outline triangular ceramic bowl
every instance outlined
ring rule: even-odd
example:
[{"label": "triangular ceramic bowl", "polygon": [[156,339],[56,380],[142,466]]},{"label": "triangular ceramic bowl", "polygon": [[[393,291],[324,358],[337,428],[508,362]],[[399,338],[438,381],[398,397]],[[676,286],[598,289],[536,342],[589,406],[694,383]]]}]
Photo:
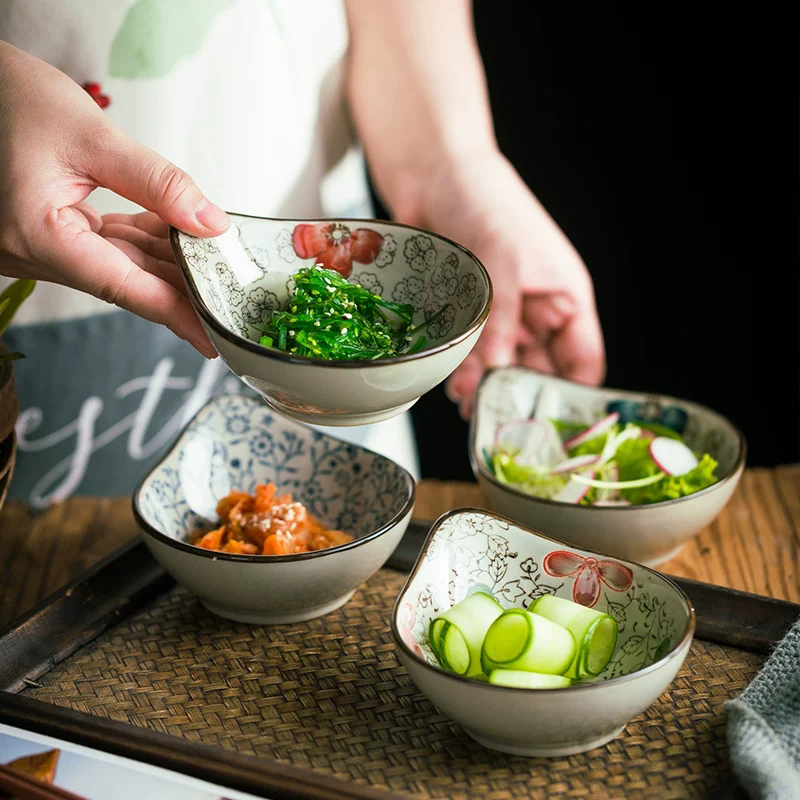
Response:
[{"label": "triangular ceramic bowl", "polygon": [[[688,597],[672,581],[644,566],[608,557],[599,553],[570,547],[487,511],[464,508],[444,515],[433,525],[408,580],[397,599],[392,614],[392,630],[399,658],[415,683],[439,711],[461,724],[470,736],[490,748],[520,755],[557,757],[598,747],[619,735],[630,720],[654,702],[671,683],[690,649],[696,618]],[[612,615],[619,624],[619,635],[612,661],[595,680],[558,689],[527,689],[507,688],[456,675],[441,668],[429,646],[427,633],[431,620],[477,590],[491,593],[504,608],[527,607],[539,596],[551,593]]]},{"label": "triangular ceramic bowl", "polygon": [[[476,343],[489,312],[492,292],[488,274],[480,262],[462,246],[432,233],[394,223],[364,220],[289,221],[232,214],[233,227],[222,237],[201,240],[172,228],[171,240],[176,259],[183,272],[190,298],[215,348],[234,373],[259,393],[275,409],[298,420],[325,425],[359,425],[387,419],[409,408],[419,397],[445,379],[458,366]],[[418,352],[374,361],[331,361],[300,356],[258,343],[268,311],[285,305],[292,287],[291,277],[298,269],[319,264],[337,268],[343,275],[391,301],[413,305],[416,325],[436,316],[424,331],[428,345]]]},{"label": "triangular ceramic bowl", "polygon": [[[167,454],[147,473],[133,495],[133,510],[148,548],[167,571],[215,613],[235,620],[263,624],[291,622],[320,616],[346,603],[357,587],[379,569],[394,550],[408,524],[414,503],[415,485],[411,474],[390,459],[277,415],[257,400],[237,394],[212,397],[187,426]],[[198,548],[187,542],[190,532],[214,527],[216,502],[234,488],[251,493],[257,483],[274,482],[281,492],[290,492],[326,525],[353,534],[353,542],[324,550],[295,555],[237,555]]]},{"label": "triangular ceramic bowl", "polygon": [[[470,459],[473,471],[492,509],[559,540],[652,566],[673,558],[688,540],[713,521],[728,502],[740,479],[745,466],[746,444],[743,434],[725,417],[702,405],[664,395],[587,386],[549,376],[521,366],[494,369],[486,374],[478,388],[470,432]],[[718,461],[717,483],[696,493],[672,500],[645,505],[623,506],[587,506],[558,502],[534,497],[497,480],[488,464],[487,455],[492,449],[497,429],[508,420],[529,418],[544,390],[553,404],[549,416],[569,421],[588,423],[596,420],[612,408],[621,412],[626,420],[646,419],[680,429],[687,444],[698,452],[707,452]]]}]

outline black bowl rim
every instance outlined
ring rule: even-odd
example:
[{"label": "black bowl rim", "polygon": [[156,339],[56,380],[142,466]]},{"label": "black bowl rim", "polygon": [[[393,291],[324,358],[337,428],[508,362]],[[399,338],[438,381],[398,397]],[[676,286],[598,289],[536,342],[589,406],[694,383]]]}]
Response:
[{"label": "black bowl rim", "polygon": [[[397,620],[400,604],[425,559],[430,543],[442,524],[453,516],[470,513],[475,513],[505,522],[520,530],[564,547],[572,546],[527,527],[505,516],[483,509],[466,507],[446,512],[433,523],[412,569],[393,605],[391,617],[391,630],[396,645],[404,654],[423,667],[445,678],[462,682],[468,685],[500,692],[516,692],[525,691],[515,687],[498,686],[449,672],[426,661],[411,650],[399,634]],[[579,683],[566,687],[548,689],[547,694],[580,691],[591,691],[637,679],[642,676],[656,671],[677,656],[678,652],[693,638],[696,626],[696,613],[688,595],[667,576],[649,567],[595,551],[586,551],[603,558],[608,558],[647,571],[672,587],[683,601],[688,611],[688,620],[684,634],[668,653],[647,666],[628,674],[605,680]]]},{"label": "black bowl rim", "polygon": [[175,258],[182,271],[194,308],[204,322],[218,335],[230,343],[262,357],[300,365],[347,369],[371,367],[384,367],[416,360],[437,354],[451,348],[467,339],[482,327],[488,317],[493,301],[493,286],[488,271],[481,261],[468,249],[448,238],[427,229],[386,220],[347,218],[316,218],[289,220],[251,215],[228,211],[233,216],[263,221],[301,224],[335,222],[367,224],[371,223],[412,230],[445,242],[459,250],[476,263],[486,283],[487,292],[483,308],[476,318],[463,332],[448,340],[432,347],[394,357],[370,360],[334,360],[300,356],[260,344],[231,331],[220,322],[203,301],[181,248],[179,238],[180,231],[175,226],[170,227],[169,236]]},{"label": "black bowl rim", "polygon": [[[416,484],[412,475],[403,467],[389,458],[362,446],[346,442],[361,451],[386,460],[400,470],[406,481],[407,497],[401,509],[392,518],[377,529],[354,539],[350,542],[321,550],[289,555],[253,555],[226,553],[221,551],[207,550],[166,535],[146,520],[139,507],[139,498],[145,484],[169,457],[177,451],[188,429],[206,409],[227,398],[239,398],[258,408],[264,407],[258,400],[241,394],[218,394],[208,399],[189,421],[185,424],[161,459],[142,477],[132,495],[132,512],[141,530],[157,541],[178,550],[197,556],[214,560],[261,564],[304,561],[354,549],[373,541],[399,524],[413,509],[416,492]],[[281,421],[313,431],[310,427],[281,415],[271,409],[265,408]],[[324,437],[344,442],[326,433],[318,432]]]},{"label": "black bowl rim", "polygon": [[[592,387],[555,376],[544,374],[523,366],[489,368],[483,375],[474,394],[475,401],[469,427],[469,459],[473,474],[478,479],[483,478],[501,490],[524,500],[560,508],[569,508],[581,513],[600,513],[607,512],[642,513],[649,509],[690,501],[694,498],[713,493],[740,475],[745,465],[747,448],[746,439],[740,428],[719,412],[701,403],[656,392],[646,392],[608,387]],[[680,497],[642,505],[618,506],[594,506],[565,503],[531,495],[511,486],[502,483],[489,473],[478,454],[476,441],[479,394],[492,374],[512,369],[529,372],[547,380],[557,380],[587,389],[597,388],[611,392],[647,394],[679,405],[688,403],[720,418],[736,432],[739,450],[736,461],[730,470],[714,484],[691,494]]]}]

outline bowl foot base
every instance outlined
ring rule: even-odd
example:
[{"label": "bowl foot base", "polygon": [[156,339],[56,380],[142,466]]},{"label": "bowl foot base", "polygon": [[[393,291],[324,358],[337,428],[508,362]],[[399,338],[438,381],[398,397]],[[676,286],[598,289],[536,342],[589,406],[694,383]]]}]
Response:
[{"label": "bowl foot base", "polygon": [[288,624],[316,618],[336,610],[349,601],[354,591],[329,603],[307,609],[282,611],[272,610],[248,610],[223,606],[202,600],[203,606],[216,615],[239,622],[261,625]]},{"label": "bowl foot base", "polygon": [[500,740],[490,739],[465,728],[466,733],[476,741],[487,748],[519,756],[538,757],[556,757],[581,753],[601,746],[616,738],[625,729],[624,725],[598,737],[576,742],[553,745],[526,745],[515,742]]},{"label": "bowl foot base", "polygon": [[373,412],[350,414],[328,414],[323,411],[304,412],[287,406],[262,395],[267,404],[274,410],[285,416],[304,423],[315,425],[335,427],[345,427],[358,426],[380,422],[394,417],[409,409],[415,404],[416,400],[385,410]]}]

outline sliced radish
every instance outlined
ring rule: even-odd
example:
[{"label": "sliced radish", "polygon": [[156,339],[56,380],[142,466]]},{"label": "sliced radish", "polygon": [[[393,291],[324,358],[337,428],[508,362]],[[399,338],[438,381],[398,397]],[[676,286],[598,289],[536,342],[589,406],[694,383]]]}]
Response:
[{"label": "sliced radish", "polygon": [[572,479],[551,498],[555,501],[567,503],[577,504],[583,499],[590,489],[589,485],[583,484]]},{"label": "sliced radish", "polygon": [[559,391],[552,386],[545,384],[538,393],[533,418],[542,421],[560,417],[560,410],[561,400]]},{"label": "sliced radish", "polygon": [[618,498],[616,499],[607,499],[603,500],[597,499],[592,505],[596,506],[615,507],[624,507],[632,505],[631,501],[624,498]]},{"label": "sliced radish", "polygon": [[572,474],[572,481],[576,481],[600,489],[624,489],[641,487],[653,484],[665,477],[665,472],[659,472],[654,475],[643,478],[627,481],[608,481],[585,477],[576,473]]},{"label": "sliced radish", "polygon": [[600,458],[598,454],[585,454],[565,459],[551,468],[552,473],[561,473],[570,472],[597,463]]},{"label": "sliced radish", "polygon": [[577,482],[575,478],[582,475],[587,476],[594,476],[595,472],[594,467],[590,465],[572,473],[569,482],[552,497],[552,499],[561,502],[578,504],[585,496],[588,492],[590,487],[584,483]]},{"label": "sliced radish", "polygon": [[518,465],[527,465],[539,463],[538,454],[551,434],[547,426],[538,420],[532,419],[528,420],[514,420],[504,423],[497,429],[495,437],[495,449],[515,453]]},{"label": "sliced radish", "polygon": [[583,443],[599,436],[609,431],[619,420],[619,413],[613,412],[597,422],[584,431],[565,442],[564,445],[566,449],[571,449]]},{"label": "sliced radish", "polygon": [[642,428],[639,434],[639,438],[650,440],[656,438],[657,434],[653,431],[648,429]]},{"label": "sliced radish", "polygon": [[542,464],[551,467],[567,459],[567,453],[563,446],[559,433],[553,424],[550,420],[545,420],[541,422],[548,428],[550,435],[543,448],[540,449],[539,454]]},{"label": "sliced radish", "polygon": [[659,468],[669,475],[683,475],[689,472],[698,465],[698,460],[692,451],[684,443],[668,437],[658,436],[651,441],[649,448],[650,456]]}]

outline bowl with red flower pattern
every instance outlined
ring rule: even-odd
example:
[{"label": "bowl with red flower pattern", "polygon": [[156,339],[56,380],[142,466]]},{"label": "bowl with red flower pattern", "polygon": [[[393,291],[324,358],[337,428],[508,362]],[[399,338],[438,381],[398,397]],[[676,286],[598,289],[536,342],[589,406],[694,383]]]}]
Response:
[{"label": "bowl with red flower pattern", "polygon": [[[360,220],[289,221],[232,214],[232,227],[222,236],[202,240],[172,228],[171,241],[175,257],[183,272],[190,299],[218,354],[239,378],[262,395],[271,408],[300,421],[328,425],[358,425],[381,421],[408,409],[423,394],[444,380],[463,360],[475,344],[488,316],[493,290],[486,269],[471,253],[452,241],[423,230],[389,222]],[[295,287],[294,277],[301,269],[316,267],[331,270],[388,302],[404,306],[409,319],[407,331],[418,330],[393,356],[333,360],[296,353],[284,343],[261,344],[266,322],[276,310],[288,310]],[[346,335],[348,325],[332,312],[317,330],[327,330],[335,319],[342,329],[328,333]],[[389,311],[387,324],[398,326]]]},{"label": "bowl with red flower pattern", "polygon": [[[446,513],[432,527],[406,583],[394,604],[391,625],[398,657],[416,685],[439,712],[460,724],[467,734],[490,749],[526,756],[561,756],[598,748],[621,734],[628,723],[658,699],[674,679],[689,650],[695,627],[695,613],[686,594],[666,577],[649,568],[587,550],[571,547],[486,510],[462,509]],[[553,595],[614,617],[619,630],[611,659],[599,675],[561,688],[514,688],[488,682],[483,674],[468,678],[443,668],[432,650],[429,636],[430,622],[477,591],[489,594],[504,608],[528,609],[540,596]]]}]

